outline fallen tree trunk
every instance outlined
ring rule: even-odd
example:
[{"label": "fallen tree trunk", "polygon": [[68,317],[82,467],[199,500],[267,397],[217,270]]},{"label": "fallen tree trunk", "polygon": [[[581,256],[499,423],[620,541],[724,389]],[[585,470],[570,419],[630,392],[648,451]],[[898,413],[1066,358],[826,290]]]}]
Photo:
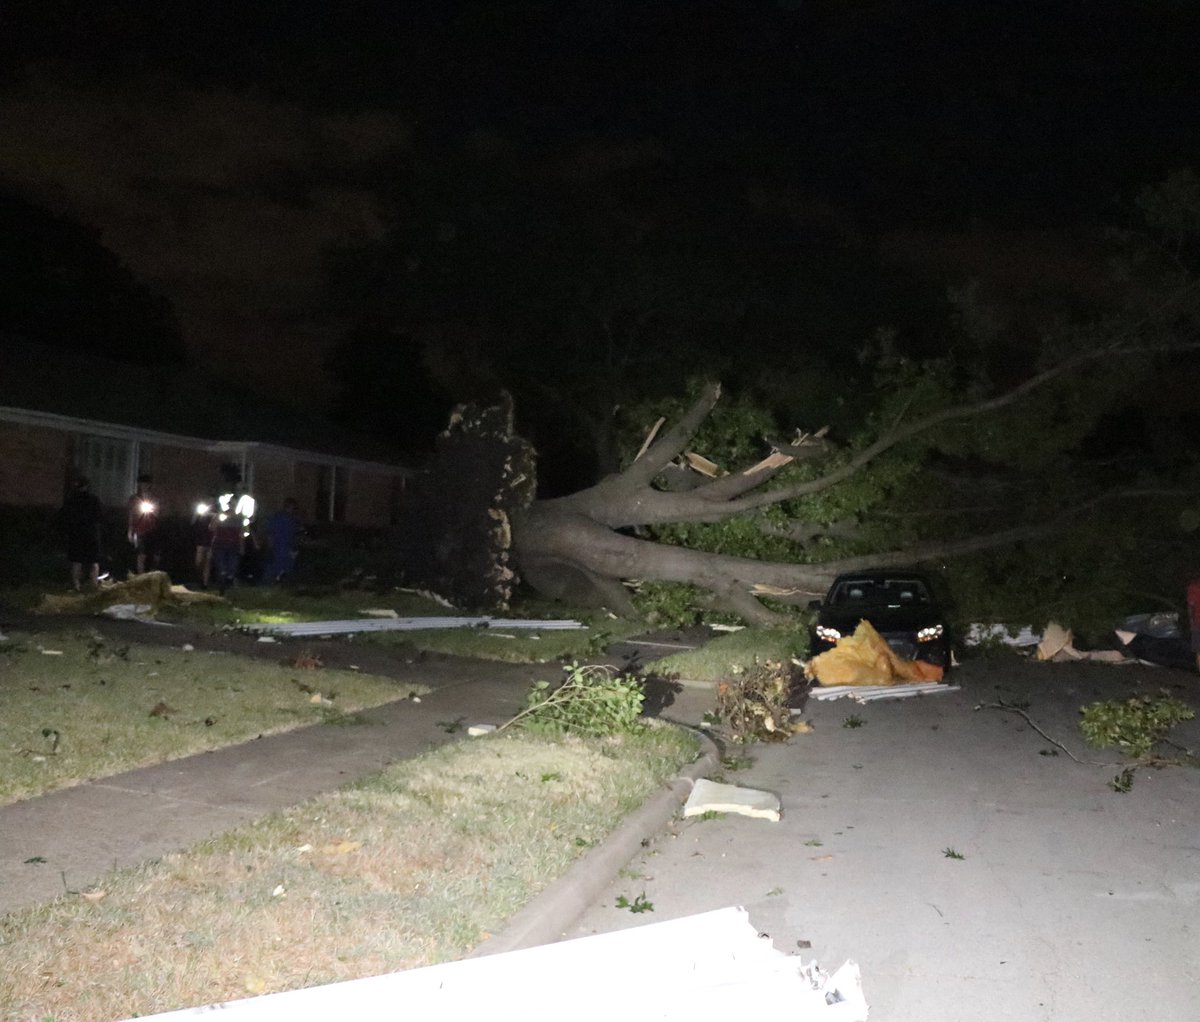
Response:
[{"label": "fallen tree trunk", "polygon": [[585,516],[565,511],[549,502],[538,502],[513,519],[513,542],[519,570],[528,582],[549,597],[590,605],[603,605],[620,615],[633,615],[633,605],[623,583],[634,579],[687,583],[710,592],[714,607],[728,610],[756,624],[775,624],[784,619],[759,602],[758,596],[772,596],[785,602],[799,603],[823,594],[833,576],[826,565],[801,565],[770,562],[706,552],[639,539],[615,531]]}]

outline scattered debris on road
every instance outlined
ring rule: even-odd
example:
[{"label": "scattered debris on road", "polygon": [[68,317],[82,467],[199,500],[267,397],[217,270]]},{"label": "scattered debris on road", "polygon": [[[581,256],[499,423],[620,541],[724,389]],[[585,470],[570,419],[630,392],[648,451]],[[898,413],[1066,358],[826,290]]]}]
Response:
[{"label": "scattered debris on road", "polygon": [[702,778],[696,780],[684,808],[684,817],[699,816],[707,812],[732,813],[778,822],[780,818],[780,799],[769,792],[715,782]]},{"label": "scattered debris on road", "polygon": [[[849,697],[860,703],[889,699],[899,699],[936,693],[961,691],[960,686],[946,684],[938,682],[915,682],[903,684],[872,686],[846,685],[814,687],[809,693],[810,698],[820,701],[827,701]],[[793,715],[799,715],[802,711],[793,709]]]},{"label": "scattered debris on road", "polygon": [[718,685],[715,717],[713,723],[721,724],[730,742],[743,743],[758,741],[787,741],[795,732],[806,729],[792,726],[788,703],[798,682],[798,672],[793,663],[767,659],[737,673]]},{"label": "scattered debris on road", "polygon": [[1037,660],[1059,662],[1083,660],[1116,664],[1136,662],[1117,649],[1109,649],[1082,651],[1075,648],[1073,631],[1051,621],[1046,627],[1041,640],[1038,644],[1035,655]]},{"label": "scattered debris on road", "polygon": [[1028,626],[1023,626],[1014,630],[1002,624],[993,624],[973,623],[967,627],[963,639],[966,646],[975,646],[993,642],[1021,649],[1036,646],[1041,640],[1041,635]]},{"label": "scattered debris on road", "polygon": [[1114,628],[1115,647],[1089,650],[1075,648],[1075,637],[1071,629],[1052,621],[1040,632],[1027,625],[1019,628],[996,624],[971,624],[966,631],[963,642],[969,646],[997,643],[1010,646],[1023,655],[1033,654],[1038,661],[1065,662],[1084,660],[1115,665],[1141,664],[1163,666],[1186,670],[1199,666],[1176,612],[1155,612],[1130,615]]}]

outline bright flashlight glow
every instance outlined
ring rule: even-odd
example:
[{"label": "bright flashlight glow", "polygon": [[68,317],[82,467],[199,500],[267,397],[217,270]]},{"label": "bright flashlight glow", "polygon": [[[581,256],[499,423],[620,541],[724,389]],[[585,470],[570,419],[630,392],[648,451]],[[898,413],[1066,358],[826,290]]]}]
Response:
[{"label": "bright flashlight glow", "polygon": [[151,502],[147,501],[142,501],[139,506],[140,513],[147,515],[153,513],[155,509],[155,505]]},{"label": "bright flashlight glow", "polygon": [[196,514],[199,516],[207,515],[210,509],[209,504],[201,502],[196,505]]}]

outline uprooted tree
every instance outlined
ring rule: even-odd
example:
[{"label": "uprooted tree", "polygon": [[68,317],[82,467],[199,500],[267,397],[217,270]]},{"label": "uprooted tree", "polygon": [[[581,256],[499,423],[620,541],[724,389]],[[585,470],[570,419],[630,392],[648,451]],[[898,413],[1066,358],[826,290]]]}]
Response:
[{"label": "uprooted tree", "polygon": [[[534,502],[513,517],[513,545],[519,572],[539,591],[571,601],[603,604],[621,615],[635,613],[626,584],[632,579],[686,583],[706,593],[708,605],[756,624],[777,624],[784,618],[767,604],[798,604],[823,592],[834,575],[857,568],[936,561],[1043,536],[1088,521],[1088,513],[1117,498],[1162,497],[1162,489],[1124,487],[1091,493],[1067,507],[1054,500],[1027,504],[1025,516],[1010,508],[989,518],[1007,524],[981,533],[916,539],[900,547],[887,545],[887,535],[905,535],[895,528],[871,531],[871,507],[859,507],[839,521],[821,514],[837,504],[821,504],[820,496],[849,483],[898,447],[918,445],[879,496],[902,489],[901,480],[929,468],[930,456],[951,445],[947,427],[1003,410],[1101,355],[1091,352],[1059,363],[1000,395],[932,411],[907,424],[899,423],[857,448],[839,449],[821,432],[799,433],[789,442],[772,442],[770,452],[754,464],[722,474],[688,446],[720,395],[719,385],[709,383],[681,419],[659,435],[622,471],[570,496]],[[735,521],[777,542],[776,548],[794,560],[753,558],[642,538],[637,531]],[[829,558],[823,538],[857,535],[869,552]],[[1135,355],[1128,347],[1112,346],[1102,353],[1109,358]]]},{"label": "uprooted tree", "polygon": [[[451,499],[443,511],[425,512],[427,569],[410,580],[449,593],[469,593],[475,605],[504,605],[519,576],[541,593],[576,604],[602,605],[623,616],[637,612],[630,588],[656,583],[691,585],[700,603],[755,624],[773,624],[822,591],[836,573],[863,567],[935,562],[1024,544],[1023,571],[1087,572],[1094,587],[1106,586],[1099,567],[1146,560],[1136,536],[1173,517],[1194,555],[1196,466],[1186,450],[1171,464],[1133,449],[1119,426],[1129,409],[1146,411],[1163,382],[1192,371],[1200,291],[1193,277],[1166,275],[1172,286],[1142,289],[1138,301],[1086,328],[1059,327],[1019,354],[996,346],[917,364],[880,348],[875,392],[857,406],[871,408],[860,425],[827,431],[815,422],[786,433],[764,411],[726,429],[725,444],[712,423],[746,403],[719,402],[721,387],[709,381],[668,414],[646,403],[626,410],[640,430],[622,469],[579,491],[550,499],[534,499],[532,448],[513,432],[511,405],[496,412],[460,411],[439,442],[439,455],[424,485],[435,506],[463,475],[456,450],[478,450],[480,428],[486,434],[491,469],[471,484],[487,511],[465,512]],[[1073,563],[1031,545],[1064,534],[1090,539]],[[477,578],[484,548],[487,584],[463,587],[452,581],[465,568]],[[464,516],[479,523],[479,544],[462,534]],[[795,378],[803,367],[780,366],[779,373]],[[471,555],[456,565],[453,550]]]},{"label": "uprooted tree", "polygon": [[[1131,384],[1148,379],[1164,349],[1187,350],[1183,341],[1150,344],[1124,336],[1078,348],[999,394],[948,404],[946,397],[958,388],[942,366],[909,366],[882,411],[857,438],[837,444],[822,430],[799,432],[786,441],[764,437],[765,456],[732,471],[722,471],[692,446],[721,397],[718,383],[706,383],[675,423],[659,422],[624,469],[585,489],[554,499],[533,499],[531,447],[513,433],[511,408],[459,411],[439,443],[442,457],[426,479],[429,494],[445,492],[446,479],[462,478],[462,452],[489,449],[489,467],[472,487],[487,505],[486,514],[472,513],[483,529],[479,544],[464,538],[462,513],[423,512],[435,569],[417,582],[470,597],[476,605],[504,605],[518,576],[545,595],[579,605],[602,605],[623,616],[636,614],[629,583],[686,583],[698,590],[707,606],[763,626],[784,621],[787,604],[801,604],[823,591],[834,574],[864,566],[910,564],[953,557],[1040,537],[1071,526],[1096,527],[1096,513],[1118,498],[1162,500],[1163,487],[1125,485],[1100,488],[1067,468],[1060,452],[1071,447]],[[927,498],[912,515],[962,511],[931,497],[930,476],[937,477],[936,495],[961,503],[960,490],[991,491],[998,466],[1031,468],[1032,485],[1008,484],[974,520],[992,526],[979,533],[945,525],[945,517],[924,536],[889,519],[909,504],[914,490]],[[468,574],[488,583],[465,588],[452,580],[469,563]],[[774,551],[775,558],[725,552],[721,549]],[[454,558],[452,549],[472,551],[469,562]],[[1068,486],[1048,487],[1050,474]],[[700,526],[725,529],[705,536]]]}]

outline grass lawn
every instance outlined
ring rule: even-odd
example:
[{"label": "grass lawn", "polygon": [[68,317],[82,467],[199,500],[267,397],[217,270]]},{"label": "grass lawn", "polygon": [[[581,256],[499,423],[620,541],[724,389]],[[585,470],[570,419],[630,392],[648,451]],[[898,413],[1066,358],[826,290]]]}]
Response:
[{"label": "grass lawn", "polygon": [[397,632],[369,633],[356,637],[355,642],[410,645],[415,649],[474,658],[512,662],[543,663],[558,660],[583,660],[601,655],[609,643],[645,631],[645,623],[620,620],[606,620],[582,629],[554,629],[542,631],[523,629],[506,630],[501,622],[490,628],[435,629]]},{"label": "grass lawn", "polygon": [[[480,659],[536,663],[598,655],[608,643],[644,630],[644,623],[614,619],[602,612],[574,609],[538,601],[527,601],[496,617],[578,620],[587,627],[581,629],[532,631],[525,629],[506,630],[501,622],[490,628],[464,628],[360,633],[353,641],[408,646],[414,649]],[[203,604],[165,609],[160,616],[173,621],[231,627],[247,625],[361,618],[365,609],[388,609],[403,617],[440,616],[482,616],[447,608],[431,599],[407,592],[380,593],[354,590],[324,590],[263,586],[248,586],[229,591],[225,604]]]},{"label": "grass lawn", "polygon": [[254,737],[336,719],[414,693],[414,687],[353,671],[304,670],[265,661],[168,647],[111,644],[95,633],[30,637],[13,634],[0,644],[0,804],[103,776],[245,741]]},{"label": "grass lawn", "polygon": [[[522,599],[509,611],[492,616],[532,619],[567,619],[580,621],[586,628],[535,632],[524,629],[506,630],[501,622],[489,629],[465,628],[358,634],[354,641],[406,646],[419,650],[497,661],[537,663],[595,657],[610,643],[645,630],[646,623],[616,619],[602,611],[566,607],[536,599]],[[334,587],[242,586],[229,590],[224,601],[196,603],[182,606],[163,604],[158,617],[173,623],[215,628],[361,618],[365,609],[388,609],[403,617],[440,616],[481,616],[445,607],[431,598],[405,591],[380,592]],[[38,586],[0,590],[3,603],[26,611],[40,605],[44,590]]]},{"label": "grass lawn", "polygon": [[390,608],[402,616],[440,616],[457,614],[434,600],[417,594],[398,591],[384,595],[366,590],[325,587],[246,585],[227,590],[224,603],[201,603],[183,607],[164,608],[162,615],[165,619],[218,626],[352,619],[364,616],[361,611],[370,608]]},{"label": "grass lawn", "polygon": [[727,679],[757,661],[782,660],[807,655],[807,631],[802,627],[782,628],[748,628],[719,636],[698,649],[678,653],[654,662],[651,667],[654,673],[686,680],[715,682]]},{"label": "grass lawn", "polygon": [[479,943],[680,768],[697,755],[694,737],[670,726],[659,725],[609,739],[543,738],[517,732],[463,741],[390,768],[377,777],[239,829],[189,851],[106,878],[95,890],[66,895],[49,905],[0,918],[0,1017],[38,1022],[94,1022],[370,975],[458,958]]}]

